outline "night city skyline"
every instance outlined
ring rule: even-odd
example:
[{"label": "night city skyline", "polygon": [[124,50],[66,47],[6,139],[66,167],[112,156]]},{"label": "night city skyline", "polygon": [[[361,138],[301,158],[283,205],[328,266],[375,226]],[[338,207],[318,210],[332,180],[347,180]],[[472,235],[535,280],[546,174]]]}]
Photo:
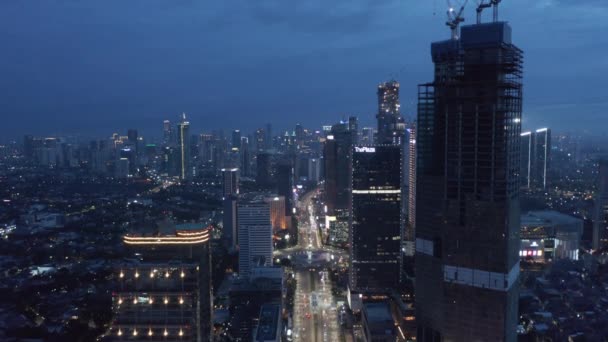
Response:
[{"label": "night city skyline", "polygon": [[608,124],[608,93],[602,76],[608,74],[608,2],[604,0],[334,0],[225,0],[221,1],[167,0],[6,0],[0,3],[0,110],[3,114],[0,129],[0,342],[555,342],[608,342]]},{"label": "night city skyline", "polygon": [[[416,85],[431,77],[428,42],[446,38],[445,1],[331,1],[313,0],[295,3],[273,0],[250,2],[235,0],[203,3],[185,0],[169,2],[136,0],[127,2],[5,1],[0,4],[0,42],[5,52],[5,59],[0,68],[5,120],[0,131],[4,139],[16,139],[22,131],[42,135],[71,135],[103,137],[124,127],[138,127],[144,136],[159,136],[158,122],[186,112],[192,119],[194,130],[233,129],[254,130],[257,122],[272,122],[276,128],[285,129],[297,121],[309,127],[357,115],[366,126],[375,111],[374,85],[395,78],[402,86],[402,112],[407,117],[415,117]],[[605,54],[608,6],[604,1],[513,0],[502,4],[501,13],[515,28],[514,37],[526,54],[526,96],[524,100],[524,127],[552,126],[555,130],[600,133],[602,129],[584,122],[602,122],[608,104],[602,96],[606,88],[598,76],[608,71]],[[470,3],[465,13],[465,24],[474,23],[474,7]]]}]

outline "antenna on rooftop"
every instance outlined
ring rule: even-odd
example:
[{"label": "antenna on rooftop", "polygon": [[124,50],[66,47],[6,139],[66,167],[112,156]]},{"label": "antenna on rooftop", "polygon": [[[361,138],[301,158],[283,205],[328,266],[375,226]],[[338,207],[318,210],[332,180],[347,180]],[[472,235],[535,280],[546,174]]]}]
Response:
[{"label": "antenna on rooftop", "polygon": [[447,0],[448,8],[447,14],[448,18],[446,24],[451,30],[451,36],[453,40],[458,40],[458,28],[460,23],[464,21],[463,13],[465,7],[469,0],[465,0],[464,4],[460,8],[457,12],[453,5],[451,0]]}]

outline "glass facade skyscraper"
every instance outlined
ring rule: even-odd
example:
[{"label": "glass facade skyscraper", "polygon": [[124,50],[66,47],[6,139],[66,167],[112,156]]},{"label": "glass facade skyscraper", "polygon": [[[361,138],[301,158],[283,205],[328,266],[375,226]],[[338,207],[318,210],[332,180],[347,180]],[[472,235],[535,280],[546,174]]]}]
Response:
[{"label": "glass facade skyscraper", "polygon": [[358,292],[375,293],[387,293],[398,288],[400,277],[400,259],[402,217],[401,199],[401,181],[402,151],[400,146],[394,145],[379,145],[377,146],[354,146],[352,154],[352,203],[350,211],[350,254],[351,258],[350,279],[350,289]]}]

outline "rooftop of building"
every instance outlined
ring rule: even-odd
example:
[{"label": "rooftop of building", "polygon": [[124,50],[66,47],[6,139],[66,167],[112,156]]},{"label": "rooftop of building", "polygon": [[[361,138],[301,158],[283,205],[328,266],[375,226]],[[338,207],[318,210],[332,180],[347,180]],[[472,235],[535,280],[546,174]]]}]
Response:
[{"label": "rooftop of building", "polygon": [[367,314],[367,321],[371,323],[377,322],[381,322],[392,321],[392,316],[390,310],[389,304],[386,302],[375,302],[371,303],[364,303],[365,310]]},{"label": "rooftop of building", "polygon": [[530,211],[526,213],[522,213],[521,218],[521,226],[531,226],[554,225],[582,225],[583,220],[570,215],[560,213],[560,212],[549,210],[544,210],[540,211]]}]

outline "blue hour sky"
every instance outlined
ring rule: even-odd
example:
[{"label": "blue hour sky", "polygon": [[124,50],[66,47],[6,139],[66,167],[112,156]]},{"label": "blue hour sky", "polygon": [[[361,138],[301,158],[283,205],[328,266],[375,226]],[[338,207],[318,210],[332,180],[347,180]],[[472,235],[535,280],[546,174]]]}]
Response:
[{"label": "blue hour sky", "polygon": [[[251,130],[270,122],[277,128],[293,127],[297,122],[315,128],[351,115],[357,115],[365,126],[374,125],[376,84],[393,77],[400,81],[403,114],[414,117],[416,85],[431,80],[430,42],[447,38],[450,31],[444,26],[446,5],[444,0],[71,0],[1,0],[0,5],[0,92],[1,136],[17,138],[24,134],[71,134],[106,136],[132,127],[140,129],[145,135],[159,135],[163,119],[176,120],[181,111],[188,113],[194,132],[208,131],[218,128]],[[524,126],[531,128],[546,126],[565,131],[604,133],[608,125],[608,0],[503,0],[500,18],[512,23],[515,41],[525,52]],[[468,24],[475,20],[473,0],[465,14]]]}]

